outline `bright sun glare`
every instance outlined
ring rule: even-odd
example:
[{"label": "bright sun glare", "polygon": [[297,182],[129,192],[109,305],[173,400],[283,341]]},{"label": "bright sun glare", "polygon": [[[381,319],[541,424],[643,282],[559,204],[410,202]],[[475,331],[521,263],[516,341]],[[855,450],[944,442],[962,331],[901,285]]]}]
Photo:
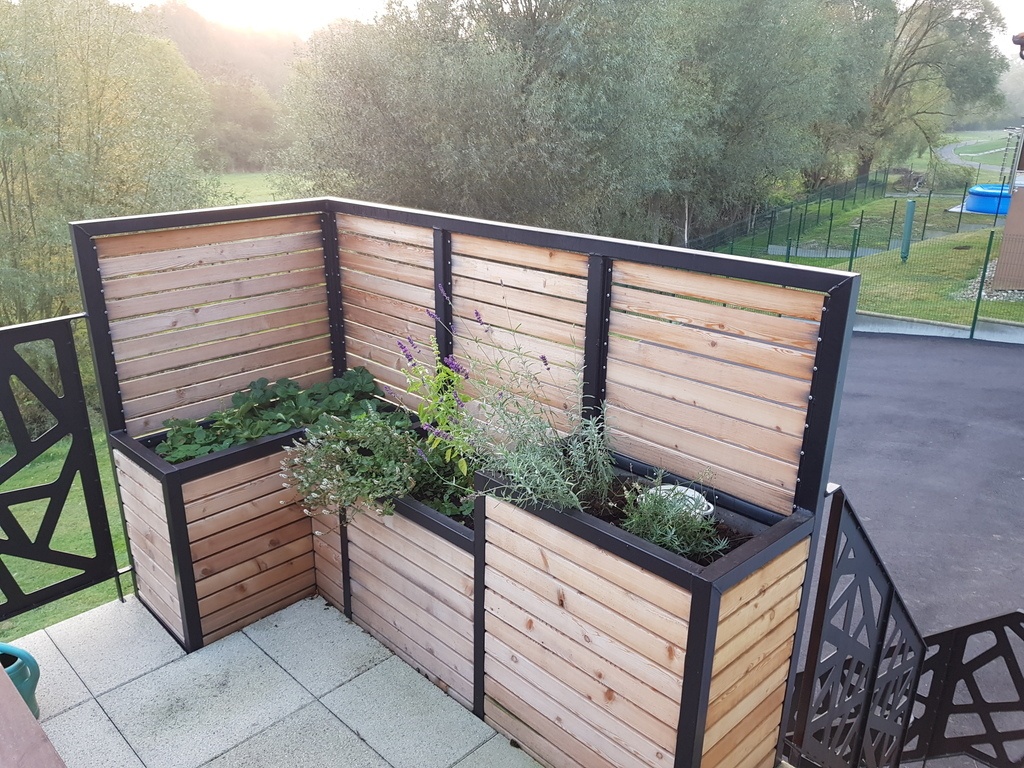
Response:
[{"label": "bright sun glare", "polygon": [[[231,27],[261,31],[276,31],[293,33],[305,39],[314,31],[340,18],[369,22],[384,9],[385,0],[289,0],[285,2],[273,2],[245,0],[184,0],[184,3],[211,21]],[[133,6],[140,7],[152,4],[154,0],[133,0]],[[156,0],[161,4],[166,0]]]}]

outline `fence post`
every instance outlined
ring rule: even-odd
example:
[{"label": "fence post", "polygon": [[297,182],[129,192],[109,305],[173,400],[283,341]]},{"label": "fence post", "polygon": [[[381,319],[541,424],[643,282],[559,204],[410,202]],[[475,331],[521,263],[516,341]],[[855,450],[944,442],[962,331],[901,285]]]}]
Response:
[{"label": "fence post", "polygon": [[799,252],[799,247],[802,231],[804,220],[804,215],[805,214],[801,213],[798,229],[796,241],[796,249],[793,256],[797,256]]},{"label": "fence post", "polygon": [[734,248],[735,240],[734,236],[730,241],[728,254],[729,253],[731,255],[735,255]]},{"label": "fence post", "polygon": [[823,200],[823,188],[819,192],[819,199],[817,209],[817,214],[816,225],[821,223],[820,222],[821,208]]},{"label": "fence post", "polygon": [[859,243],[860,227],[856,226],[854,228],[850,254],[849,260],[848,271],[853,271],[853,265]]},{"label": "fence post", "polygon": [[791,227],[793,216],[793,206],[791,205],[789,209],[789,215],[787,223],[786,235],[786,239],[789,240],[790,238]]},{"label": "fence post", "polygon": [[777,211],[773,209],[771,212],[768,233],[768,237],[766,249],[766,254],[770,252],[770,248],[773,234]]},{"label": "fence post", "polygon": [[888,238],[886,245],[886,250],[891,249],[892,243],[892,234],[893,236],[895,218],[898,205],[898,200],[894,200],[893,212],[892,213]]},{"label": "fence post", "polygon": [[998,225],[999,210],[1003,197],[1003,191],[1007,182],[1007,177],[1002,174],[1000,182],[1000,190],[997,202],[993,223],[993,228]]},{"label": "fence post", "polygon": [[829,225],[826,246],[826,257],[828,257],[830,246],[832,232],[834,220],[834,204],[835,200],[832,198],[830,210]]},{"label": "fence post", "polygon": [[926,204],[926,208],[923,225],[922,229],[921,240],[925,239],[927,223],[930,209],[930,205],[932,197],[933,190],[929,190],[929,192]]},{"label": "fence post", "polygon": [[900,257],[902,263],[907,263],[909,257],[910,245],[912,236],[913,220],[916,207],[916,201],[912,199],[907,199],[906,206],[905,216],[901,246]]},{"label": "fence post", "polygon": [[979,316],[980,306],[983,296],[985,283],[996,231],[991,229],[989,237],[978,290],[970,332],[969,336],[970,340],[974,338]]},{"label": "fence post", "polygon": [[956,232],[959,233],[961,225],[966,199],[968,192],[969,182],[965,182],[960,209],[959,212]]},{"label": "fence post", "polygon": [[854,183],[853,197],[852,206],[856,207],[857,199],[857,194],[859,183],[860,176],[855,178]]},{"label": "fence post", "polygon": [[793,243],[792,239],[789,239],[787,242],[785,257],[786,264],[790,262],[791,250]]},{"label": "fence post", "polygon": [[883,181],[883,191],[882,196],[884,197],[886,194],[888,189],[889,177],[890,170],[888,166],[885,170]]}]

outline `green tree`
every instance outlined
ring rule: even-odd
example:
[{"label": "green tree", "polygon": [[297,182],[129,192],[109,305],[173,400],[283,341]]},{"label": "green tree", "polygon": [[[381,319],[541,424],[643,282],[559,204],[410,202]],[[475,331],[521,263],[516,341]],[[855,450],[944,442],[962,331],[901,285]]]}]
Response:
[{"label": "green tree", "polygon": [[69,244],[68,220],[178,209],[204,204],[212,189],[197,168],[195,135],[209,108],[196,77],[169,43],[143,35],[132,10],[101,0],[0,0],[0,324],[19,323],[75,311],[80,305]]},{"label": "green tree", "polygon": [[887,39],[880,56],[881,67],[871,90],[866,108],[851,125],[857,144],[857,174],[867,174],[880,153],[897,148],[899,154],[936,148],[953,117],[985,103],[994,107],[1000,104],[999,77],[1009,64],[993,43],[993,34],[1004,27],[1002,17],[990,0],[913,0],[890,14]]}]

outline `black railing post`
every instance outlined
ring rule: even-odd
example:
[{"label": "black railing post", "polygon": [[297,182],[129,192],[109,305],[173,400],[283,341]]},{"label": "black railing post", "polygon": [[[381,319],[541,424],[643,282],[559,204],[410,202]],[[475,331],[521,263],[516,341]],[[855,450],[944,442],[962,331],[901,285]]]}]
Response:
[{"label": "black railing post", "polygon": [[453,354],[454,346],[454,315],[452,298],[452,272],[451,233],[447,230],[435,227],[433,233],[434,279],[434,293],[435,335],[440,356],[443,359]]},{"label": "black railing post", "polygon": [[993,247],[996,230],[991,230],[989,236],[977,294],[969,337],[973,339],[975,334],[979,317],[981,303],[984,295],[984,288]]},{"label": "black railing post", "polygon": [[339,377],[347,370],[346,339],[343,307],[342,280],[340,261],[340,248],[336,214],[326,210],[321,216],[321,226],[323,247],[325,280],[327,293],[327,302],[333,373],[334,377]]},{"label": "black railing post", "polygon": [[588,261],[588,277],[586,323],[584,345],[583,395],[582,412],[585,417],[599,416],[603,409],[606,392],[608,355],[608,339],[611,309],[612,272],[613,266],[612,259],[592,253]]}]

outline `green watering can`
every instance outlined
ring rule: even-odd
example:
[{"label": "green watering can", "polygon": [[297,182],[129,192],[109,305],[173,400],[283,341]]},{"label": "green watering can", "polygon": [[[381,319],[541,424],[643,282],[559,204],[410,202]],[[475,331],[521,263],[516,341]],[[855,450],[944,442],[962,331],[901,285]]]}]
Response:
[{"label": "green watering can", "polygon": [[35,696],[35,692],[40,674],[38,663],[31,654],[24,650],[8,644],[0,643],[0,659],[5,671],[12,681],[35,718],[39,719],[39,708]]}]

